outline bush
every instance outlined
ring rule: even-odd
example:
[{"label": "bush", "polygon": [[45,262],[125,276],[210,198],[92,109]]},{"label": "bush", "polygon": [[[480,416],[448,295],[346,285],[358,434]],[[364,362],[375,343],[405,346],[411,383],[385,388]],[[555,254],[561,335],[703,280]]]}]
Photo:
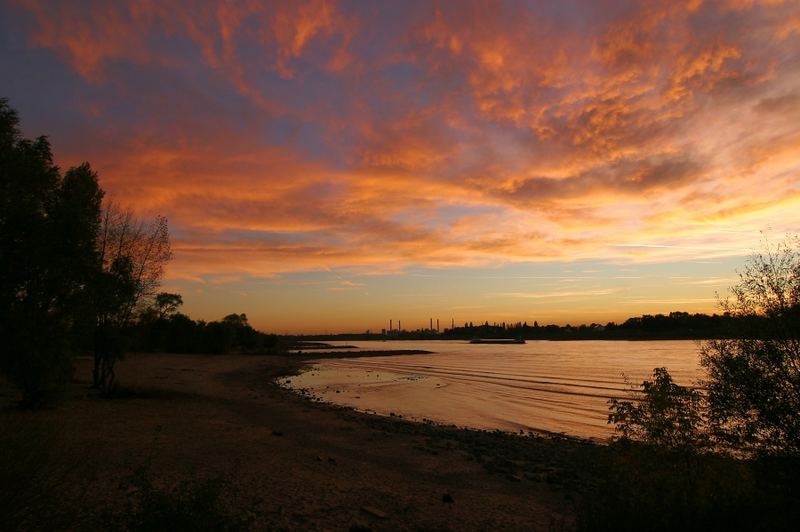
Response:
[{"label": "bush", "polygon": [[225,483],[218,478],[195,479],[182,481],[172,488],[157,487],[151,478],[148,470],[143,468],[136,471],[131,480],[132,486],[138,493],[134,507],[121,527],[135,531],[166,531],[183,530],[202,531],[206,530],[223,531],[246,530],[249,522],[242,516],[227,512],[223,507],[222,499]]},{"label": "bush", "polygon": [[702,352],[702,363],[708,374],[704,384],[708,391],[709,417],[714,436],[724,445],[751,452],[797,454],[800,450],[800,344],[800,242],[796,236],[776,245],[765,244],[763,251],[752,255],[739,276],[739,282],[731,288],[731,297],[722,302],[723,309],[732,316],[740,318],[740,329],[732,332],[732,338],[705,342]]},{"label": "bush", "polygon": [[793,529],[800,518],[800,469],[800,462],[794,459],[750,461],[712,454],[690,454],[666,450],[629,441],[619,441],[611,446],[603,463],[603,481],[594,492],[585,496],[578,512],[578,529],[586,531],[617,531],[766,530],[780,531]]},{"label": "bush", "polygon": [[674,384],[666,368],[654,369],[653,381],[645,381],[632,401],[610,401],[609,423],[614,423],[622,437],[668,448],[700,449],[710,444],[717,450],[729,450],[741,454],[799,454],[800,450],[800,315],[800,240],[791,237],[776,246],[766,244],[763,251],[752,255],[739,275],[739,282],[730,289],[732,296],[720,303],[727,315],[734,318],[738,328],[729,332],[729,338],[706,341],[702,346],[701,363],[708,375],[700,384],[706,393]]},{"label": "bush", "polygon": [[654,369],[652,381],[645,380],[642,384],[641,391],[634,391],[634,401],[609,400],[608,424],[613,422],[622,439],[639,441],[668,449],[694,450],[704,448],[707,443],[702,412],[703,406],[703,398],[697,390],[675,384],[666,368]]}]

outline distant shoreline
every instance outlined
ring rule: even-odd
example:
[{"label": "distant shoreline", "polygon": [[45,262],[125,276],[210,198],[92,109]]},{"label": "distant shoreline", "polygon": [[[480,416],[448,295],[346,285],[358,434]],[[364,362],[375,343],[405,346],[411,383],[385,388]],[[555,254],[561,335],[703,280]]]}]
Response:
[{"label": "distant shoreline", "polygon": [[[434,337],[416,337],[412,336],[396,337],[383,337],[375,335],[371,336],[345,334],[340,336],[333,335],[311,336],[302,337],[311,341],[320,342],[339,341],[356,342],[360,341],[381,342],[388,342],[399,341],[403,342],[428,341],[459,341],[469,344],[472,338]],[[682,341],[686,340],[703,341],[708,341],[729,338],[725,336],[684,337],[678,336],[654,336],[648,337],[633,336],[629,337],[567,337],[545,338],[522,338],[528,341],[543,341],[560,342],[589,341]],[[334,349],[357,348],[357,346],[330,346]]]},{"label": "distant shoreline", "polygon": [[405,329],[397,328],[370,330],[361,333],[349,332],[331,334],[283,335],[282,338],[298,341],[320,341],[341,340],[345,341],[384,340],[470,340],[474,338],[492,339],[509,338],[521,338],[527,340],[700,340],[734,338],[739,336],[743,320],[750,321],[767,319],[755,317],[744,318],[723,314],[708,314],[674,311],[667,314],[643,315],[629,318],[620,323],[613,322],[572,325],[540,324],[536,322],[469,322],[440,329],[438,325],[434,328],[432,319],[430,328]]}]

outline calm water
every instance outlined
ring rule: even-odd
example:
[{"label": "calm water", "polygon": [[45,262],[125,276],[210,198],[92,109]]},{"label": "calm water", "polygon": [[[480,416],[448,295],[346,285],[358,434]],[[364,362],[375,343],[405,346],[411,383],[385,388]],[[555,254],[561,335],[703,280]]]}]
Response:
[{"label": "calm water", "polygon": [[306,388],[322,400],[382,414],[396,413],[410,419],[433,421],[461,426],[516,431],[537,429],[596,439],[606,439],[613,429],[606,423],[608,398],[625,398],[627,388],[622,373],[637,384],[650,375],[654,367],[667,366],[677,383],[690,384],[702,375],[699,365],[699,344],[695,341],[584,341],[564,342],[532,341],[522,345],[473,345],[462,341],[386,342],[355,342],[361,349],[425,349],[436,354],[325,360],[315,364],[314,369],[291,379],[289,387]]}]

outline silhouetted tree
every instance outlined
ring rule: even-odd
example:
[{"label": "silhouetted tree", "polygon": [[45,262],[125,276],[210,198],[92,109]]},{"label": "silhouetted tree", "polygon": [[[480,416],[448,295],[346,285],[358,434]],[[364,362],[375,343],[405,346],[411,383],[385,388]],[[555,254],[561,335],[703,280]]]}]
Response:
[{"label": "silhouetted tree", "polygon": [[641,391],[633,390],[633,401],[610,400],[608,422],[614,424],[622,439],[639,441],[666,448],[692,451],[704,446],[706,441],[706,434],[703,415],[703,397],[696,389],[675,384],[666,368],[654,368],[652,381],[646,379],[641,386]]},{"label": "silhouetted tree", "polygon": [[[696,390],[675,385],[665,367],[654,370],[654,381],[646,381],[633,401],[610,401],[609,423],[614,423],[624,438],[636,439],[668,447],[698,445],[708,441],[718,448],[731,448],[739,451],[796,454],[800,451],[800,310],[800,239],[790,237],[775,246],[766,243],[763,250],[752,255],[739,275],[739,282],[731,288],[731,296],[720,303],[725,313],[726,322],[737,327],[727,338],[704,341],[701,352],[701,363],[708,375],[701,383],[706,392],[704,397]],[[664,316],[643,316],[642,321],[658,327]],[[688,320],[688,314],[672,313],[669,319]]]},{"label": "silhouetted tree", "polygon": [[49,142],[44,136],[31,141],[21,136],[17,114],[3,98],[0,102],[0,346],[0,369],[21,389],[24,404],[34,404],[64,383],[71,373],[70,356],[74,349],[77,326],[81,321],[80,312],[88,309],[87,287],[90,283],[97,256],[94,244],[99,222],[100,205],[103,194],[97,183],[97,177],[87,163],[71,169],[62,177],[53,162]]},{"label": "silhouetted tree", "polygon": [[161,292],[156,295],[153,306],[159,319],[167,319],[176,313],[178,308],[183,305],[183,300],[181,295],[167,292]]},{"label": "silhouetted tree", "polygon": [[739,276],[739,281],[731,290],[731,296],[720,303],[725,312],[737,319],[738,334],[735,338],[707,341],[702,348],[702,364],[709,374],[705,382],[710,408],[709,416],[716,436],[722,441],[732,445],[758,451],[800,453],[800,241],[795,235],[776,245],[765,243],[763,251],[753,254]]},{"label": "silhouetted tree", "polygon": [[205,344],[210,351],[214,353],[222,354],[231,352],[235,350],[246,351],[252,350],[256,345],[259,340],[259,333],[249,325],[246,314],[237,314],[233,313],[226,316],[219,322],[213,321],[207,324],[205,330]]},{"label": "silhouetted tree", "polygon": [[205,327],[205,323],[197,323],[184,314],[176,313],[170,317],[167,325],[164,345],[164,349],[168,352],[188,353],[193,352],[201,352],[205,347],[202,343],[201,333]]},{"label": "silhouetted tree", "polygon": [[207,324],[204,330],[204,344],[211,353],[220,354],[224,354],[230,352],[234,345],[236,333],[235,328],[229,323],[213,321]]},{"label": "silhouetted tree", "polygon": [[107,393],[112,390],[115,382],[114,366],[127,349],[130,330],[137,312],[143,310],[152,304],[166,264],[171,256],[167,219],[158,216],[150,224],[138,219],[129,211],[123,211],[113,204],[107,204],[103,210],[97,244],[99,267],[94,286],[95,331],[93,385]]}]

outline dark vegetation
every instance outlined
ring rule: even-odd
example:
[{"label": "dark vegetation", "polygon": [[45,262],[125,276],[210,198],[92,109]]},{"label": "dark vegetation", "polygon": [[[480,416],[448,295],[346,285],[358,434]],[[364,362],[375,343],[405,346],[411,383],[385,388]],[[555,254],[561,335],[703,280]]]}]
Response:
[{"label": "dark vegetation", "polygon": [[661,314],[633,317],[620,324],[609,322],[605,324],[557,325],[539,325],[537,321],[530,325],[526,322],[520,323],[466,324],[443,333],[442,338],[522,338],[532,340],[582,340],[673,339],[703,339],[727,336],[733,330],[731,317],[726,315],[679,312],[672,312],[667,315]]},{"label": "dark vegetation", "polygon": [[158,218],[151,224],[143,222],[109,202],[103,203],[104,194],[98,184],[97,175],[86,162],[62,174],[54,164],[49,143],[45,137],[29,140],[20,136],[17,113],[4,100],[0,100],[0,287],[0,345],[4,345],[0,370],[20,388],[23,405],[32,406],[57,395],[71,375],[71,357],[89,348],[95,358],[93,385],[105,393],[113,391],[115,384],[114,366],[125,351],[136,311],[151,298],[170,255],[166,219]]},{"label": "dark vegetation", "polygon": [[107,395],[116,389],[115,363],[131,350],[186,352],[257,352],[275,348],[277,338],[253,330],[244,314],[231,314],[217,322],[194,321],[177,311],[183,300],[178,294],[156,293],[165,267],[171,257],[167,220],[161,216],[146,222],[105,198],[96,174],[86,162],[63,173],[54,164],[50,144],[45,136],[30,141],[21,135],[18,116],[5,100],[0,100],[0,346],[0,371],[20,389],[22,405],[33,406],[55,399],[71,377],[73,356],[90,353],[94,358],[93,387]]},{"label": "dark vegetation", "polygon": [[793,238],[774,246],[766,245],[764,251],[751,256],[740,276],[739,283],[731,288],[731,296],[720,303],[728,314],[737,318],[740,328],[739,334],[731,338],[705,341],[702,348],[701,364],[706,371],[706,378],[690,387],[675,385],[665,367],[654,370],[653,381],[645,381],[632,401],[610,401],[609,423],[614,423],[623,440],[635,440],[665,448],[736,453],[740,455],[797,455],[800,451],[800,240]]},{"label": "dark vegetation", "polygon": [[[0,530],[72,530],[76,523],[90,523],[92,528],[107,530],[148,531],[199,530],[247,530],[252,517],[248,506],[253,498],[238,492],[233,482],[221,477],[195,474],[181,481],[165,483],[148,463],[116,472],[119,490],[126,494],[123,503],[87,499],[91,483],[74,484],[76,478],[93,479],[102,471],[100,465],[85,459],[85,453],[64,445],[57,437],[61,427],[45,422],[4,427],[7,431],[0,438],[4,454],[0,463]],[[65,504],[63,498],[67,496],[90,504]],[[242,502],[237,506],[233,500]]]},{"label": "dark vegetation", "polygon": [[620,441],[607,449],[598,461],[598,486],[587,494],[579,510],[578,528],[582,530],[642,530],[661,531],[684,530],[738,530],[781,531],[794,529],[800,517],[800,464],[795,457],[756,457],[746,460],[718,454],[688,454],[660,447]]},{"label": "dark vegetation", "polygon": [[[653,379],[644,381],[629,401],[610,400],[609,423],[614,423],[618,433],[604,486],[585,511],[584,529],[715,529],[786,530],[794,527],[800,517],[800,333],[800,241],[791,238],[775,246],[765,244],[764,250],[751,256],[729,298],[720,303],[726,313],[736,320],[741,330],[735,337],[705,341],[701,361],[708,377],[692,386],[675,385],[666,367],[654,369]],[[627,516],[623,523],[618,522],[621,515]]]},{"label": "dark vegetation", "polygon": [[158,216],[151,224],[136,219],[131,211],[124,211],[109,202],[92,214],[92,218],[100,220],[94,234],[96,246],[86,250],[94,267],[88,274],[85,286],[89,304],[84,315],[76,315],[76,322],[89,319],[93,330],[91,337],[91,347],[94,354],[93,385],[108,394],[113,390],[116,384],[114,366],[129,347],[132,329],[136,323],[137,313],[152,301],[162,276],[165,265],[171,257],[167,219]]},{"label": "dark vegetation", "polygon": [[29,141],[19,135],[17,114],[0,99],[0,343],[3,347],[0,357],[0,368],[20,389],[24,404],[33,404],[53,396],[70,374],[69,356],[73,351],[79,322],[88,320],[91,312],[90,291],[87,287],[98,278],[100,270],[95,249],[102,192],[97,185],[97,177],[87,163],[69,170],[63,176],[53,164],[49,143],[44,137]]},{"label": "dark vegetation", "polygon": [[245,314],[230,314],[218,321],[193,320],[188,316],[176,311],[182,303],[181,295],[166,293],[159,293],[156,298],[154,305],[146,309],[140,316],[133,329],[132,350],[146,352],[200,353],[224,354],[229,353],[263,353],[276,351],[280,347],[277,335],[261,333],[250,326]]}]

